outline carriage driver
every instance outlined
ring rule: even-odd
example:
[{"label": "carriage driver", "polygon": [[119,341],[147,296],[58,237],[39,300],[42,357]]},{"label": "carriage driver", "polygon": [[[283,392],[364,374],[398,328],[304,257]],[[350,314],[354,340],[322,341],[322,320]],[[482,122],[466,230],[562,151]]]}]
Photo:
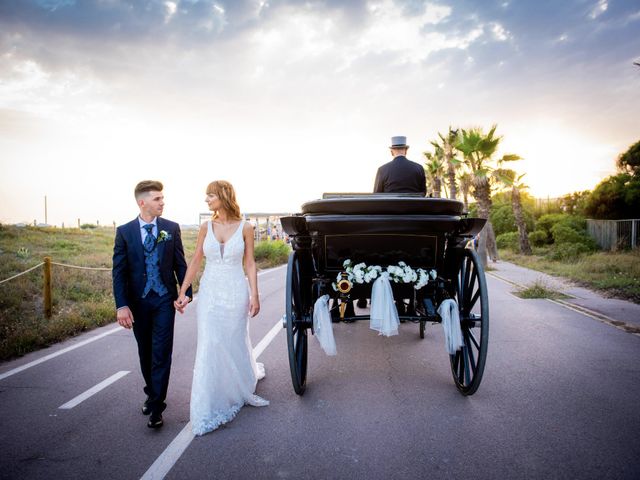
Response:
[{"label": "carriage driver", "polygon": [[[375,180],[374,187],[374,193],[417,193],[422,196],[426,196],[426,180],[424,168],[421,165],[406,158],[406,154],[409,147],[406,143],[406,136],[392,136],[391,141],[390,152],[393,158],[393,160],[379,167]],[[408,313],[413,314],[413,305],[409,304],[409,309],[405,312],[405,306],[401,305],[399,311],[400,314]],[[360,297],[357,301],[357,307],[362,308],[367,307],[367,300]]]},{"label": "carriage driver", "polygon": [[425,197],[426,194],[426,179],[424,169],[421,165],[406,158],[406,154],[409,147],[406,143],[406,136],[392,136],[390,150],[393,160],[379,167],[375,180],[374,187],[374,193],[418,193]]}]

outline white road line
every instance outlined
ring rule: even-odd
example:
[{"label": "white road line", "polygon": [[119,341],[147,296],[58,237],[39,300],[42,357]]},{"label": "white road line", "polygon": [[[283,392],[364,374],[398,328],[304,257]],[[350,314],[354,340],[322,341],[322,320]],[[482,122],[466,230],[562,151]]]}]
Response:
[{"label": "white road line", "polygon": [[190,444],[194,438],[191,427],[191,423],[189,421],[185,426],[145,473],[140,480],[159,480],[163,479],[179,459],[183,453]]},{"label": "white road line", "polygon": [[253,350],[254,358],[258,358],[271,342],[279,332],[283,330],[282,323],[281,321],[275,324],[272,328],[254,348]]},{"label": "white road line", "polygon": [[286,267],[287,267],[286,263],[285,265],[283,265],[266,270],[260,272],[259,271],[257,275],[259,276],[277,271],[278,271]]},{"label": "white road line", "polygon": [[0,375],[0,380],[4,379],[18,373],[68,352],[88,344],[123,329],[123,328],[119,326],[101,334],[95,336],[71,346],[50,354],[4,373]]},{"label": "white road line", "polygon": [[129,373],[131,371],[119,371],[98,384],[59,407],[59,409],[71,409],[90,397],[99,392],[111,384],[115,382]]},{"label": "white road line", "polygon": [[[141,478],[141,480],[162,480],[176,463],[195,437],[192,431],[190,422],[189,421],[181,431],[149,468]],[[253,349],[254,358],[258,358],[276,336],[278,332],[282,330],[282,322],[279,320],[258,344]]]}]

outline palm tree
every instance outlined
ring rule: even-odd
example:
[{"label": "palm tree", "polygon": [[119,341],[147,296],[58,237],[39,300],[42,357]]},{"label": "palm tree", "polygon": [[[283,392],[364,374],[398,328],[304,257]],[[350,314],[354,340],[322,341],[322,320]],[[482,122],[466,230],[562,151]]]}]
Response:
[{"label": "palm tree", "polygon": [[470,190],[472,186],[472,178],[469,172],[464,171],[459,175],[458,179],[460,187],[461,193],[462,193],[465,210],[468,210],[468,197]]},{"label": "palm tree", "polygon": [[[472,193],[478,204],[478,212],[480,217],[488,220],[480,236],[479,247],[479,253],[483,264],[487,266],[487,249],[492,260],[497,260],[497,250],[493,228],[489,219],[489,215],[492,204],[491,197],[493,164],[495,163],[493,157],[502,138],[494,135],[497,125],[493,125],[488,134],[484,133],[481,128],[462,129],[458,136],[455,148],[463,154],[465,163],[469,170],[472,178]],[[498,162],[512,161],[521,159],[516,155],[504,155]]]},{"label": "palm tree", "polygon": [[455,156],[455,144],[457,140],[457,130],[453,130],[449,126],[448,134],[445,136],[440,133],[438,133],[441,142],[433,141],[431,143],[442,158],[447,168],[447,174],[449,189],[449,198],[453,199],[457,199],[456,168],[461,162]]},{"label": "palm tree", "polygon": [[431,194],[437,198],[441,198],[442,180],[444,173],[444,165],[441,153],[437,148],[435,153],[427,152],[423,152],[423,154],[427,160],[424,165],[425,171]]},{"label": "palm tree", "polygon": [[519,235],[519,241],[520,253],[531,256],[532,252],[528,237],[527,229],[523,214],[521,200],[520,191],[524,190],[529,187],[521,181],[525,174],[519,175],[513,170],[500,168],[494,171],[494,177],[498,179],[504,186],[511,189],[512,208],[514,215]]}]

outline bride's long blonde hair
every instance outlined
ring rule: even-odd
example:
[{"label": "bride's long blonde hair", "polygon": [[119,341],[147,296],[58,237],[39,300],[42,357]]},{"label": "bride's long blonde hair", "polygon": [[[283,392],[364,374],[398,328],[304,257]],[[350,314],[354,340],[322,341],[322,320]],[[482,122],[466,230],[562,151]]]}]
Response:
[{"label": "bride's long blonde hair", "polygon": [[[209,194],[214,194],[219,198],[222,205],[221,209],[225,211],[231,220],[241,220],[241,215],[240,208],[237,202],[234,188],[231,183],[223,180],[218,180],[210,183],[207,188],[206,193]],[[213,218],[214,219],[218,217],[218,211],[214,211]]]}]

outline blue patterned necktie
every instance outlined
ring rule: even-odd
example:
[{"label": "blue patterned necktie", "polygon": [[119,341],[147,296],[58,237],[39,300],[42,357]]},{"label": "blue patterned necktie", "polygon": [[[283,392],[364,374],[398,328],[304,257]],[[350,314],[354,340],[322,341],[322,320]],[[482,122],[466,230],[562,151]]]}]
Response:
[{"label": "blue patterned necktie", "polygon": [[146,282],[142,297],[145,298],[151,290],[155,291],[160,297],[169,292],[161,280],[159,265],[159,253],[156,247],[156,237],[152,235],[153,224],[147,224],[142,227],[148,232],[143,243],[145,260]]},{"label": "blue patterned necktie", "polygon": [[147,224],[142,227],[146,230],[147,234],[144,241],[143,245],[146,252],[151,252],[155,246],[156,242],[155,243],[155,238],[152,233],[154,225],[152,224]]}]

